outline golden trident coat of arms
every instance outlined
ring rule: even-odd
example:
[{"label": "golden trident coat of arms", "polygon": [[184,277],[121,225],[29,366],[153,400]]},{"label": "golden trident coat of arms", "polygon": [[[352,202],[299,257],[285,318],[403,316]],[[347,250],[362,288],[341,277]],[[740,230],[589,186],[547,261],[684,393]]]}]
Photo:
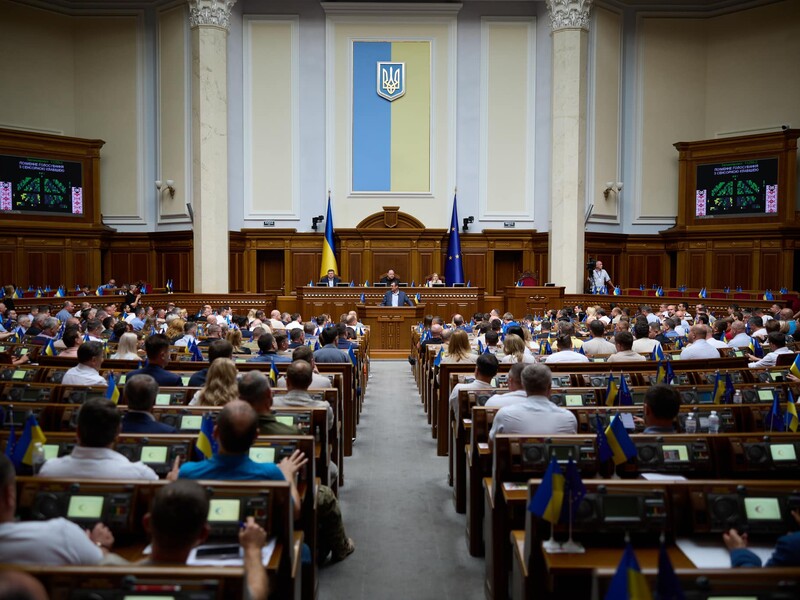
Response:
[{"label": "golden trident coat of arms", "polygon": [[379,96],[391,102],[405,94],[405,62],[377,62],[377,92]]}]

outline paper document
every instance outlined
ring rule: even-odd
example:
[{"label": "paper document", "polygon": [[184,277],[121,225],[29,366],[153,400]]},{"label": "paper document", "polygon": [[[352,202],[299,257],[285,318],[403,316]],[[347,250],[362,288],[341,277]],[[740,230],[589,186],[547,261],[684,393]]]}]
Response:
[{"label": "paper document", "polygon": [[[238,557],[232,557],[227,553],[215,558],[213,551],[218,548],[221,552],[230,547],[234,544],[205,544],[192,549],[187,560],[187,566],[243,566],[243,555],[240,547]],[[268,564],[275,549],[277,538],[274,537],[269,540],[262,550],[262,561],[265,566]],[[201,558],[196,557],[199,550],[201,554]]]},{"label": "paper document", "polygon": [[[720,536],[716,539],[700,539],[678,538],[675,543],[681,551],[692,561],[697,568],[716,569],[731,568],[730,554]],[[774,550],[773,546],[761,545],[748,545],[748,549],[755,553],[761,559],[763,565],[770,558]]]},{"label": "paper document", "polygon": [[687,479],[683,476],[675,474],[649,473],[640,473],[641,478],[650,481],[686,481]]}]

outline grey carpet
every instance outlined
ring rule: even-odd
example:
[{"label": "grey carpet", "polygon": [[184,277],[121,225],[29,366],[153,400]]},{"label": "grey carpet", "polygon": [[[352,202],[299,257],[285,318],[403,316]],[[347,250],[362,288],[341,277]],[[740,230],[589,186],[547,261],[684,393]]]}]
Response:
[{"label": "grey carpet", "polygon": [[447,484],[447,457],[436,457],[435,444],[407,361],[373,361],[371,376],[352,457],[346,459],[346,484],[339,495],[347,534],[355,540],[356,552],[342,563],[323,567],[320,572],[319,600],[357,599],[440,599],[477,600],[483,598],[484,560],[470,557],[466,548],[464,516],[456,513],[452,503],[452,489]]}]

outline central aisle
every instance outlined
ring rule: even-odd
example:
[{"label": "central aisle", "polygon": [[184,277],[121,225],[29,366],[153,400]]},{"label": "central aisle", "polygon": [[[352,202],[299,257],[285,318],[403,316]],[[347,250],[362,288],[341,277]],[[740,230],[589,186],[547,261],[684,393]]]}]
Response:
[{"label": "central aisle", "polygon": [[436,456],[435,444],[407,361],[372,361],[372,372],[352,456],[346,459],[345,484],[340,495],[343,516],[348,535],[355,540],[356,552],[344,562],[320,569],[319,600],[358,599],[440,599],[477,600],[483,598],[484,560],[469,556],[465,541],[465,517],[456,513],[452,503],[452,489],[447,484],[448,458]]}]

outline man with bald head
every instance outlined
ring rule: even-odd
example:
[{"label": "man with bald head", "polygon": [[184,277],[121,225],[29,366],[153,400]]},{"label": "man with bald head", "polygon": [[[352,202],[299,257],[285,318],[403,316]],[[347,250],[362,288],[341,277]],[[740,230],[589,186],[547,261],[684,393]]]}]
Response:
[{"label": "man with bald head", "polygon": [[297,450],[289,457],[283,459],[279,464],[254,462],[249,456],[249,451],[258,436],[258,415],[249,404],[240,400],[227,403],[219,413],[213,431],[213,439],[218,443],[218,453],[207,460],[185,463],[168,474],[167,479],[174,480],[180,478],[188,479],[237,480],[267,480],[288,481],[291,486],[291,493],[295,510],[295,517],[299,518],[301,502],[296,485],[296,473],[308,460],[303,453]]},{"label": "man with bald head", "polygon": [[685,347],[681,352],[681,360],[702,359],[709,359],[720,358],[719,350],[706,341],[707,331],[707,326],[703,324],[695,324],[690,328],[688,337],[691,345]]},{"label": "man with bald head", "polygon": [[728,342],[728,346],[732,348],[748,347],[751,340],[749,335],[746,332],[746,326],[744,322],[736,319],[731,325],[730,329],[734,337]]},{"label": "man with bald head", "polygon": [[434,322],[431,326],[430,331],[430,337],[427,339],[419,343],[419,352],[422,358],[425,354],[425,349],[428,344],[432,344],[434,345],[443,343],[443,333],[444,329],[441,323]]}]

